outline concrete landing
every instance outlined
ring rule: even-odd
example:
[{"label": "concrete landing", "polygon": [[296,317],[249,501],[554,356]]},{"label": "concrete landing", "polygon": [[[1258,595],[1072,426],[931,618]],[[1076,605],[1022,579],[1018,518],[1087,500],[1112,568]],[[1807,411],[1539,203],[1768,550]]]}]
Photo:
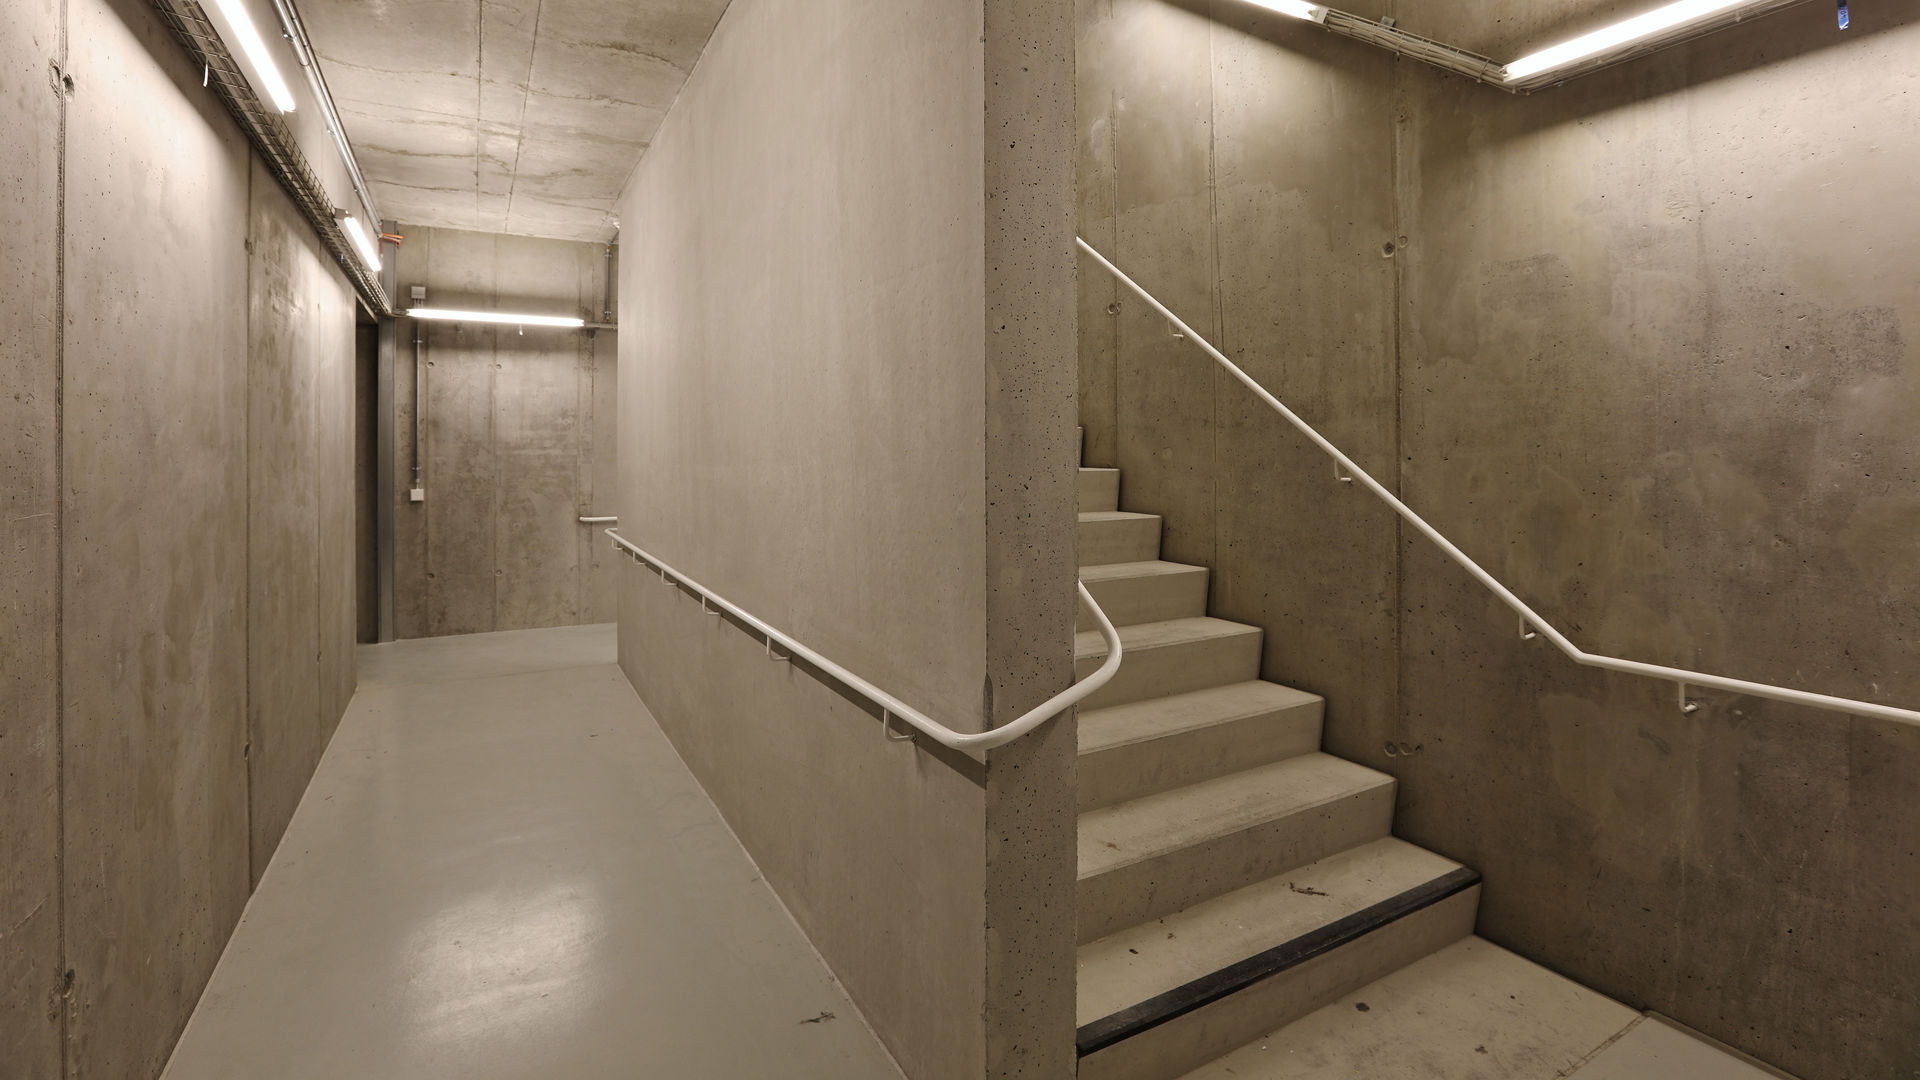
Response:
[{"label": "concrete landing", "polygon": [[1182,1080],[1536,1080],[1774,1080],[1786,1074],[1756,1066],[1655,1017],[1645,1016],[1477,937],[1468,937],[1186,1075]]},{"label": "concrete landing", "polygon": [[705,1080],[766,1076],[844,1080],[899,1080],[899,1071],[724,824],[611,659],[612,628],[567,628],[366,647],[360,663],[367,675],[164,1073],[166,1080],[291,1080],[659,1076]]},{"label": "concrete landing", "polygon": [[617,663],[617,628],[615,624],[590,625],[416,639],[359,647],[357,658],[360,691],[393,686],[525,673]]}]

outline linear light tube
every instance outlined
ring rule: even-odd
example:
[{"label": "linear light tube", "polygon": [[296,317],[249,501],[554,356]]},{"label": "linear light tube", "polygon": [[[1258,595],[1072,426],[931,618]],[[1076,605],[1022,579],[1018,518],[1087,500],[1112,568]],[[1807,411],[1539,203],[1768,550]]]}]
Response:
[{"label": "linear light tube", "polygon": [[288,86],[279,73],[267,49],[240,0],[216,0],[219,9],[239,40],[242,50],[266,86],[268,94],[281,113],[289,113],[295,110],[295,100]]},{"label": "linear light tube", "polygon": [[411,308],[406,312],[410,318],[452,321],[465,321],[517,325],[582,328],[585,324],[583,319],[565,317],[470,311],[430,308]]},{"label": "linear light tube", "polygon": [[1679,0],[1652,11],[1516,60],[1505,67],[1502,77],[1510,82],[1574,63],[1695,20],[1748,4],[1754,0]]},{"label": "linear light tube", "polygon": [[1248,0],[1260,7],[1307,21],[1324,22],[1327,14],[1327,7],[1299,0]]},{"label": "linear light tube", "polygon": [[342,217],[341,222],[343,229],[369,268],[377,274],[382,270],[380,248],[371,238],[355,217],[349,214]]}]

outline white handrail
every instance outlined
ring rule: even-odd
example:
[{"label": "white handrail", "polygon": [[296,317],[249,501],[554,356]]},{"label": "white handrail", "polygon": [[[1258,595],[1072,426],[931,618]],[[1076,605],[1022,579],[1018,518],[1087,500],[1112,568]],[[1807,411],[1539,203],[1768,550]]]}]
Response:
[{"label": "white handrail", "polygon": [[580,516],[577,521],[584,524],[596,524],[617,523],[619,519],[617,516]]},{"label": "white handrail", "polygon": [[[891,719],[898,718],[945,746],[964,751],[992,749],[1014,741],[1094,693],[1111,679],[1122,662],[1122,647],[1118,633],[1082,581],[1077,584],[1078,594],[1094,615],[1109,653],[1097,670],[1009,724],[980,733],[963,733],[949,728],[756,617],[626,539],[612,528],[603,531],[631,556],[650,565],[665,578],[670,577],[702,598],[702,608],[712,614],[728,613],[750,626],[765,640],[770,658],[787,661],[796,655],[881,707],[883,727],[892,738]],[[788,651],[785,657],[774,654],[775,647]],[[720,608],[718,612],[706,608],[708,601]]]},{"label": "white handrail", "polygon": [[1346,476],[1360,482],[1519,615],[1523,635],[1538,631],[1577,664],[1650,677],[1679,684],[1681,709],[1691,713],[1695,706],[1686,699],[1686,689],[1692,685],[1856,715],[1871,716],[1920,725],[1920,712],[1760,683],[1588,653],[1577,646],[1358,465],[1082,238],[1075,238],[1079,247],[1293,426],[1336,461]]}]

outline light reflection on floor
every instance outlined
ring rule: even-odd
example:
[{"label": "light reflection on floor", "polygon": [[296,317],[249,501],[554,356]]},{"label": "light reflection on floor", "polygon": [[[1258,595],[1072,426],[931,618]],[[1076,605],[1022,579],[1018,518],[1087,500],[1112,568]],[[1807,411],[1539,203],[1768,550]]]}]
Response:
[{"label": "light reflection on floor", "polygon": [[611,657],[612,627],[505,633],[373,647],[361,660],[368,673],[164,1073],[166,1080],[512,1080],[596,1078],[900,1080],[900,1074],[653,722]]},{"label": "light reflection on floor", "polygon": [[404,996],[415,1038],[428,1050],[435,1044],[472,1045],[477,1041],[511,1039],[528,1032],[543,1032],[551,1038],[565,1034],[561,1029],[589,1011],[583,998],[596,992],[592,982],[594,950],[607,936],[593,882],[577,880],[517,893],[488,892],[456,902],[419,924],[405,947],[410,974]]}]

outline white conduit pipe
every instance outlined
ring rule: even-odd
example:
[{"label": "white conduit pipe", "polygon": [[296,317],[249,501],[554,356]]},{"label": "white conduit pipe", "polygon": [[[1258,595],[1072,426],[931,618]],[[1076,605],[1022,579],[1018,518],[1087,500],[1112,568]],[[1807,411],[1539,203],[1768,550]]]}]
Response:
[{"label": "white conduit pipe", "polygon": [[1872,716],[1920,726],[1920,712],[1906,709],[1589,653],[1582,650],[1357,464],[1088,243],[1076,237],[1077,246],[1306,437],[1336,461],[1343,473],[1362,484],[1521,617],[1523,629],[1544,634],[1561,652],[1578,664],[1678,683],[1683,710],[1692,711],[1685,697],[1687,687],[1703,687],[1854,715]]},{"label": "white conduit pipe", "polygon": [[[881,707],[884,730],[892,737],[892,720],[897,718],[943,745],[960,751],[984,751],[1011,743],[1088,697],[1110,681],[1122,663],[1122,646],[1118,633],[1082,581],[1077,584],[1078,597],[1094,615],[1107,649],[1107,657],[1096,671],[1007,725],[978,733],[963,733],[949,728],[751,614],[621,536],[615,528],[604,530],[618,548],[699,596],[709,614],[730,614],[753,629],[766,643],[770,657],[782,660],[798,657]],[[775,656],[775,647],[786,650],[788,656]],[[709,602],[720,610],[707,609]]]},{"label": "white conduit pipe", "polygon": [[359,196],[369,216],[369,224],[377,244],[383,225],[371,193],[346,135],[323,74],[319,69],[303,24],[289,0],[274,0],[274,5],[284,32],[305,72],[311,91],[320,105],[325,122],[348,173],[350,182]]}]

